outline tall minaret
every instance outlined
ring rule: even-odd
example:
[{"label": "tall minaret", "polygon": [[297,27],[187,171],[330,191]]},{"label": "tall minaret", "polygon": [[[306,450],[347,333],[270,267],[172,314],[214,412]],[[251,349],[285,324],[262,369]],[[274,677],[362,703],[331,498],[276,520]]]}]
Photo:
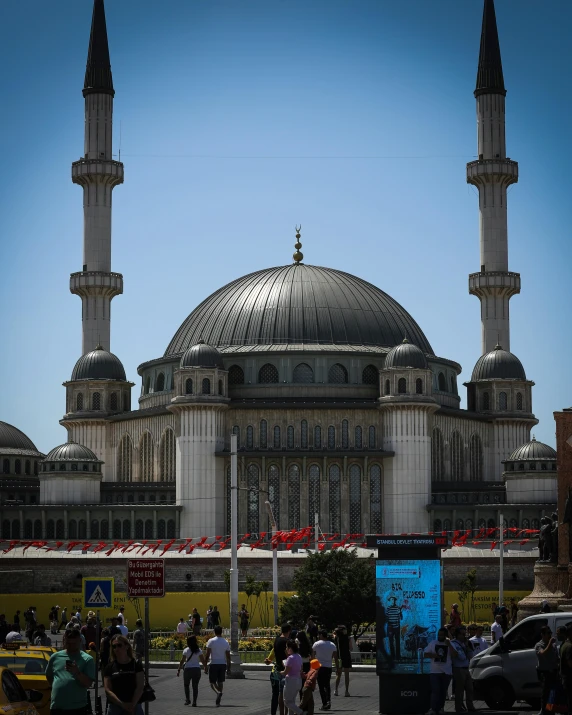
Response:
[{"label": "tall minaret", "polygon": [[113,87],[103,0],[94,0],[91,30],[83,94],[85,101],[85,137],[83,158],[72,164],[72,181],[82,186],[84,193],[84,235],[83,268],[81,272],[71,274],[70,291],[82,298],[82,354],[93,351],[99,343],[105,350],[110,350],[110,307],[112,298],[123,292],[123,279],[121,274],[111,272],[111,225],[112,191],[115,186],[123,182],[123,164],[112,159],[112,120],[114,91]]},{"label": "tall minaret", "polygon": [[505,91],[495,12],[493,0],[484,0],[484,6],[479,60],[475,94],[477,105],[478,160],[467,164],[467,182],[477,187],[479,192],[480,224],[480,272],[469,275],[469,292],[481,300],[482,354],[489,352],[499,343],[506,351],[510,350],[509,304],[510,297],[520,292],[520,275],[508,271],[507,198],[507,188],[518,181],[518,164],[506,157],[505,136]]}]

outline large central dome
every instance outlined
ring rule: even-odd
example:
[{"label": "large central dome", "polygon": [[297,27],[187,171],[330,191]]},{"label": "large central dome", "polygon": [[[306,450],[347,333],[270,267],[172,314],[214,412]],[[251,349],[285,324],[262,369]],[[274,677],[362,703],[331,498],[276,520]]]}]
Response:
[{"label": "large central dome", "polygon": [[424,352],[433,354],[432,348],[415,320],[393,299],[375,286],[357,277],[341,271],[299,263],[255,272],[240,278],[221,288],[200,304],[184,321],[168,346],[165,356],[179,354],[201,340],[215,347],[254,345],[304,344],[309,345],[355,345],[391,347],[401,342],[405,336]]}]

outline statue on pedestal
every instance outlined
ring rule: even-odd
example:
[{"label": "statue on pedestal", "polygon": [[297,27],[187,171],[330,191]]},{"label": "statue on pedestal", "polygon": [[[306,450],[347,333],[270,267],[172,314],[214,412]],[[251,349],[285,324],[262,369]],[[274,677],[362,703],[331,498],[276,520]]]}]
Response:
[{"label": "statue on pedestal", "polygon": [[568,524],[568,553],[566,556],[566,560],[568,563],[572,562],[572,506],[571,489],[572,488],[568,487],[568,493],[566,501],[565,506],[563,521],[564,524]]},{"label": "statue on pedestal", "polygon": [[550,559],[549,559],[551,563],[558,563],[558,519],[557,512],[553,512],[551,516],[551,524],[552,528],[551,535],[551,544]]},{"label": "statue on pedestal", "polygon": [[550,562],[550,560],[552,549],[552,520],[548,517],[545,516],[541,518],[541,525],[539,537],[539,562]]}]

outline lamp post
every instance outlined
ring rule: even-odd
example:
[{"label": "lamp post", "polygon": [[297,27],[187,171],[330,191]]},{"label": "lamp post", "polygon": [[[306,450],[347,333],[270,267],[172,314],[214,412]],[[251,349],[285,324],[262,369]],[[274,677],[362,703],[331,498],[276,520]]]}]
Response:
[{"label": "lamp post", "polygon": [[237,551],[238,547],[237,500],[238,485],[237,472],[237,434],[231,434],[231,557],[230,580],[230,616],[231,658],[231,677],[238,678],[245,678],[241,665],[239,651],[239,640],[238,635],[239,631],[238,616],[238,566]]},{"label": "lamp post", "polygon": [[278,610],[278,579],[277,556],[277,547],[275,543],[275,537],[277,529],[277,525],[273,513],[270,501],[266,500],[265,503],[269,516],[271,524],[273,540],[272,559],[273,592],[274,614],[274,621],[275,625],[278,625],[278,619],[279,615]]}]

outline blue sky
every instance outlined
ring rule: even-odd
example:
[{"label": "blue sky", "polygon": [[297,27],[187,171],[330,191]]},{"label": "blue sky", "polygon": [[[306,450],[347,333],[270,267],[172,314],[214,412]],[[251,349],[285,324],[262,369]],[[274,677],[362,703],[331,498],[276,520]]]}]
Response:
[{"label": "blue sky", "polygon": [[[483,0],[352,0],[164,0],[107,0],[106,7],[115,90],[115,147],[125,164],[125,184],[114,190],[113,269],[124,274],[125,291],[112,305],[112,349],[122,360],[139,393],[138,363],[161,356],[181,322],[201,300],[229,281],[254,270],[291,262],[295,223],[302,223],[304,262],[346,270],[374,283],[400,302],[420,324],[437,354],[460,362],[466,381],[480,353],[479,301],[467,292],[467,275],[479,269],[478,193],[465,182],[465,163],[476,157],[476,131],[474,90]],[[23,429],[44,452],[67,439],[59,421],[65,409],[65,382],[81,352],[81,302],[68,291],[69,275],[82,264],[82,192],[70,179],[70,166],[83,152],[83,81],[91,16],[91,0],[24,0],[0,3],[0,136],[3,169],[0,176],[0,295],[1,375],[0,418]],[[520,165],[520,182],[509,193],[509,268],[522,274],[522,293],[511,300],[511,348],[536,384],[533,394],[537,438],[554,445],[553,411],[572,405],[570,308],[571,220],[570,182],[571,44],[572,3],[567,0],[496,0],[507,96],[507,151]]]}]

